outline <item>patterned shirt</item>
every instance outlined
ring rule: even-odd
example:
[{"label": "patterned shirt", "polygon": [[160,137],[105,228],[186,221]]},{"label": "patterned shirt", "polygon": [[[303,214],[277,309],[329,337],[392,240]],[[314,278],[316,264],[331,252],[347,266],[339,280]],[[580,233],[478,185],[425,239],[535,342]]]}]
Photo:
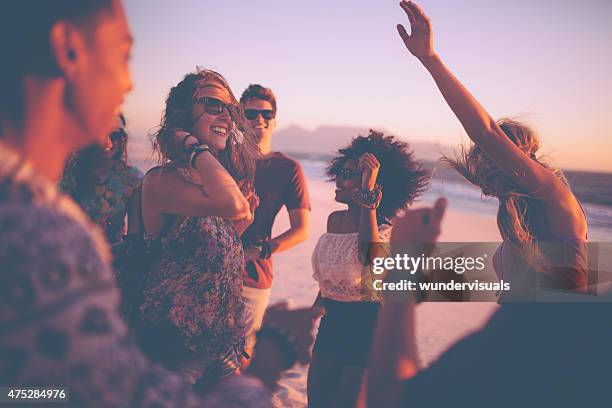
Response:
[{"label": "patterned shirt", "polygon": [[[125,218],[127,211],[127,203],[133,192],[144,175],[136,168],[120,162],[114,162],[110,169],[104,182],[96,185],[89,193],[78,199],[78,203],[85,212],[105,233],[108,242],[117,243],[126,232]],[[66,172],[60,182],[60,187],[65,193],[72,195],[77,186],[73,174]]]}]

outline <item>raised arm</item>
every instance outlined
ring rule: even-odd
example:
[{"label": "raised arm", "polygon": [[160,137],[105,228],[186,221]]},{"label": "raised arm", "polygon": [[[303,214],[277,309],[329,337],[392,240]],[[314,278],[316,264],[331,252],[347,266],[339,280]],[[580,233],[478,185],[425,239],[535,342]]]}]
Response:
[{"label": "raised arm", "polygon": [[[378,230],[378,226],[376,209],[361,207],[358,235],[358,240],[360,247],[359,253],[361,257],[367,255],[367,259],[360,259],[361,263],[368,264],[371,259],[381,255],[376,252],[381,248],[376,245],[368,245],[371,243],[376,243],[380,242]],[[358,165],[358,169],[362,171],[361,186],[359,187],[363,190],[371,191],[375,189],[377,177],[380,169],[380,164],[375,156],[370,153],[366,153],[359,158]],[[367,254],[363,254],[362,251],[362,245],[367,245]]]},{"label": "raised arm", "polygon": [[411,28],[410,35],[402,25],[397,26],[398,31],[408,50],[419,59],[432,76],[447,103],[461,123],[471,140],[482,148],[485,153],[496,163],[503,172],[530,193],[543,199],[552,198],[557,194],[550,194],[560,191],[569,193],[569,189],[550,171],[531,158],[512,142],[489,114],[443,62],[434,49],[432,27],[431,22],[420,7],[411,1],[403,1],[399,4],[408,17]]},{"label": "raised arm", "polygon": [[252,223],[254,220],[254,215],[255,211],[259,205],[260,201],[259,197],[254,190],[246,197],[249,207],[249,215],[242,219],[234,220],[234,225],[236,229],[239,236],[241,236]]},{"label": "raised arm", "polygon": [[[147,204],[147,208],[154,206],[157,213],[187,216],[210,215],[236,220],[248,217],[250,213],[249,204],[242,194],[238,186],[232,177],[210,152],[207,151],[196,155],[194,163],[203,185],[199,186],[189,181],[175,169],[164,167],[149,172],[143,182],[143,202]],[[192,135],[187,137],[184,133],[176,133],[175,138],[175,143],[182,143],[187,147],[198,142]]]},{"label": "raised arm", "polygon": [[247,373],[260,378],[271,390],[275,389],[282,372],[297,363],[306,364],[310,361],[314,336],[313,332],[317,321],[323,313],[323,308],[318,306],[293,310],[289,310],[286,303],[281,303],[267,308],[262,327],[258,333],[258,339],[253,356],[253,360],[248,369]]},{"label": "raised arm", "polygon": [[[418,357],[416,343],[415,321],[414,308],[415,302],[413,296],[407,296],[404,303],[391,300],[386,301],[380,311],[370,353],[367,377],[365,382],[368,407],[401,407],[401,399],[404,382],[416,374],[418,369]],[[440,233],[441,223],[446,207],[446,199],[438,199],[433,208],[423,208],[412,210],[407,210],[404,216],[394,220],[391,242],[395,245],[401,246],[407,243],[418,243],[425,244],[435,242]]]}]

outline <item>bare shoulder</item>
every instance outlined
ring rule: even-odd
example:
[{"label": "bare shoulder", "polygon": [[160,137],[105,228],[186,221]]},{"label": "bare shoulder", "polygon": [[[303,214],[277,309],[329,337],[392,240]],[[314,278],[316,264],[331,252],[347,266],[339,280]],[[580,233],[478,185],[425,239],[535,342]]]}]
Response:
[{"label": "bare shoulder", "polygon": [[346,211],[335,211],[331,213],[328,217],[327,224],[327,232],[332,233],[337,233],[341,232],[341,227],[342,223],[346,216]]},{"label": "bare shoulder", "polygon": [[167,192],[174,191],[178,188],[191,184],[179,170],[170,166],[158,166],[148,171],[143,180],[143,190],[145,190],[149,193],[156,192],[163,195]]}]

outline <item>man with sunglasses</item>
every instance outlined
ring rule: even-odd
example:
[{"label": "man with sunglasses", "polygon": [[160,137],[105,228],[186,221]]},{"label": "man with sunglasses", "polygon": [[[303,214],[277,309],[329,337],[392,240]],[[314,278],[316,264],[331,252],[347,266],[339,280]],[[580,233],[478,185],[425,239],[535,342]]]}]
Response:
[{"label": "man with sunglasses", "polygon": [[[246,306],[246,352],[251,354],[255,339],[254,333],[260,328],[265,310],[269,300],[273,275],[271,254],[287,250],[307,239],[309,231],[310,211],[309,195],[303,171],[299,163],[280,152],[273,152],[271,148],[272,134],[276,125],[276,100],[272,90],[256,84],[248,87],[243,93],[240,100],[247,118],[254,132],[263,156],[257,163],[255,182],[255,188],[260,200],[253,222],[242,236],[246,263],[243,294]],[[272,239],[272,228],[276,216],[284,205],[289,213],[290,228]]]}]

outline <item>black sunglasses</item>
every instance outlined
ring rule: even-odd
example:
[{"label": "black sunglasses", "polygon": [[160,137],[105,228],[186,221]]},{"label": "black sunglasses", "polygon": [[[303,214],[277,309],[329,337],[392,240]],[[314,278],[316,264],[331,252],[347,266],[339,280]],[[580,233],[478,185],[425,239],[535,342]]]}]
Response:
[{"label": "black sunglasses", "polygon": [[250,109],[246,109],[245,112],[245,117],[249,120],[253,120],[257,118],[260,113],[265,120],[270,120],[274,118],[275,118],[275,111],[273,110],[264,110]]},{"label": "black sunglasses", "polygon": [[200,103],[204,105],[205,112],[212,115],[218,115],[224,112],[224,110],[228,108],[228,104],[216,98],[212,97],[203,97],[196,100],[196,103]]},{"label": "black sunglasses", "polygon": [[336,177],[338,179],[343,181],[348,180],[361,176],[361,174],[359,171],[355,171],[348,168],[342,168],[337,172]]}]

